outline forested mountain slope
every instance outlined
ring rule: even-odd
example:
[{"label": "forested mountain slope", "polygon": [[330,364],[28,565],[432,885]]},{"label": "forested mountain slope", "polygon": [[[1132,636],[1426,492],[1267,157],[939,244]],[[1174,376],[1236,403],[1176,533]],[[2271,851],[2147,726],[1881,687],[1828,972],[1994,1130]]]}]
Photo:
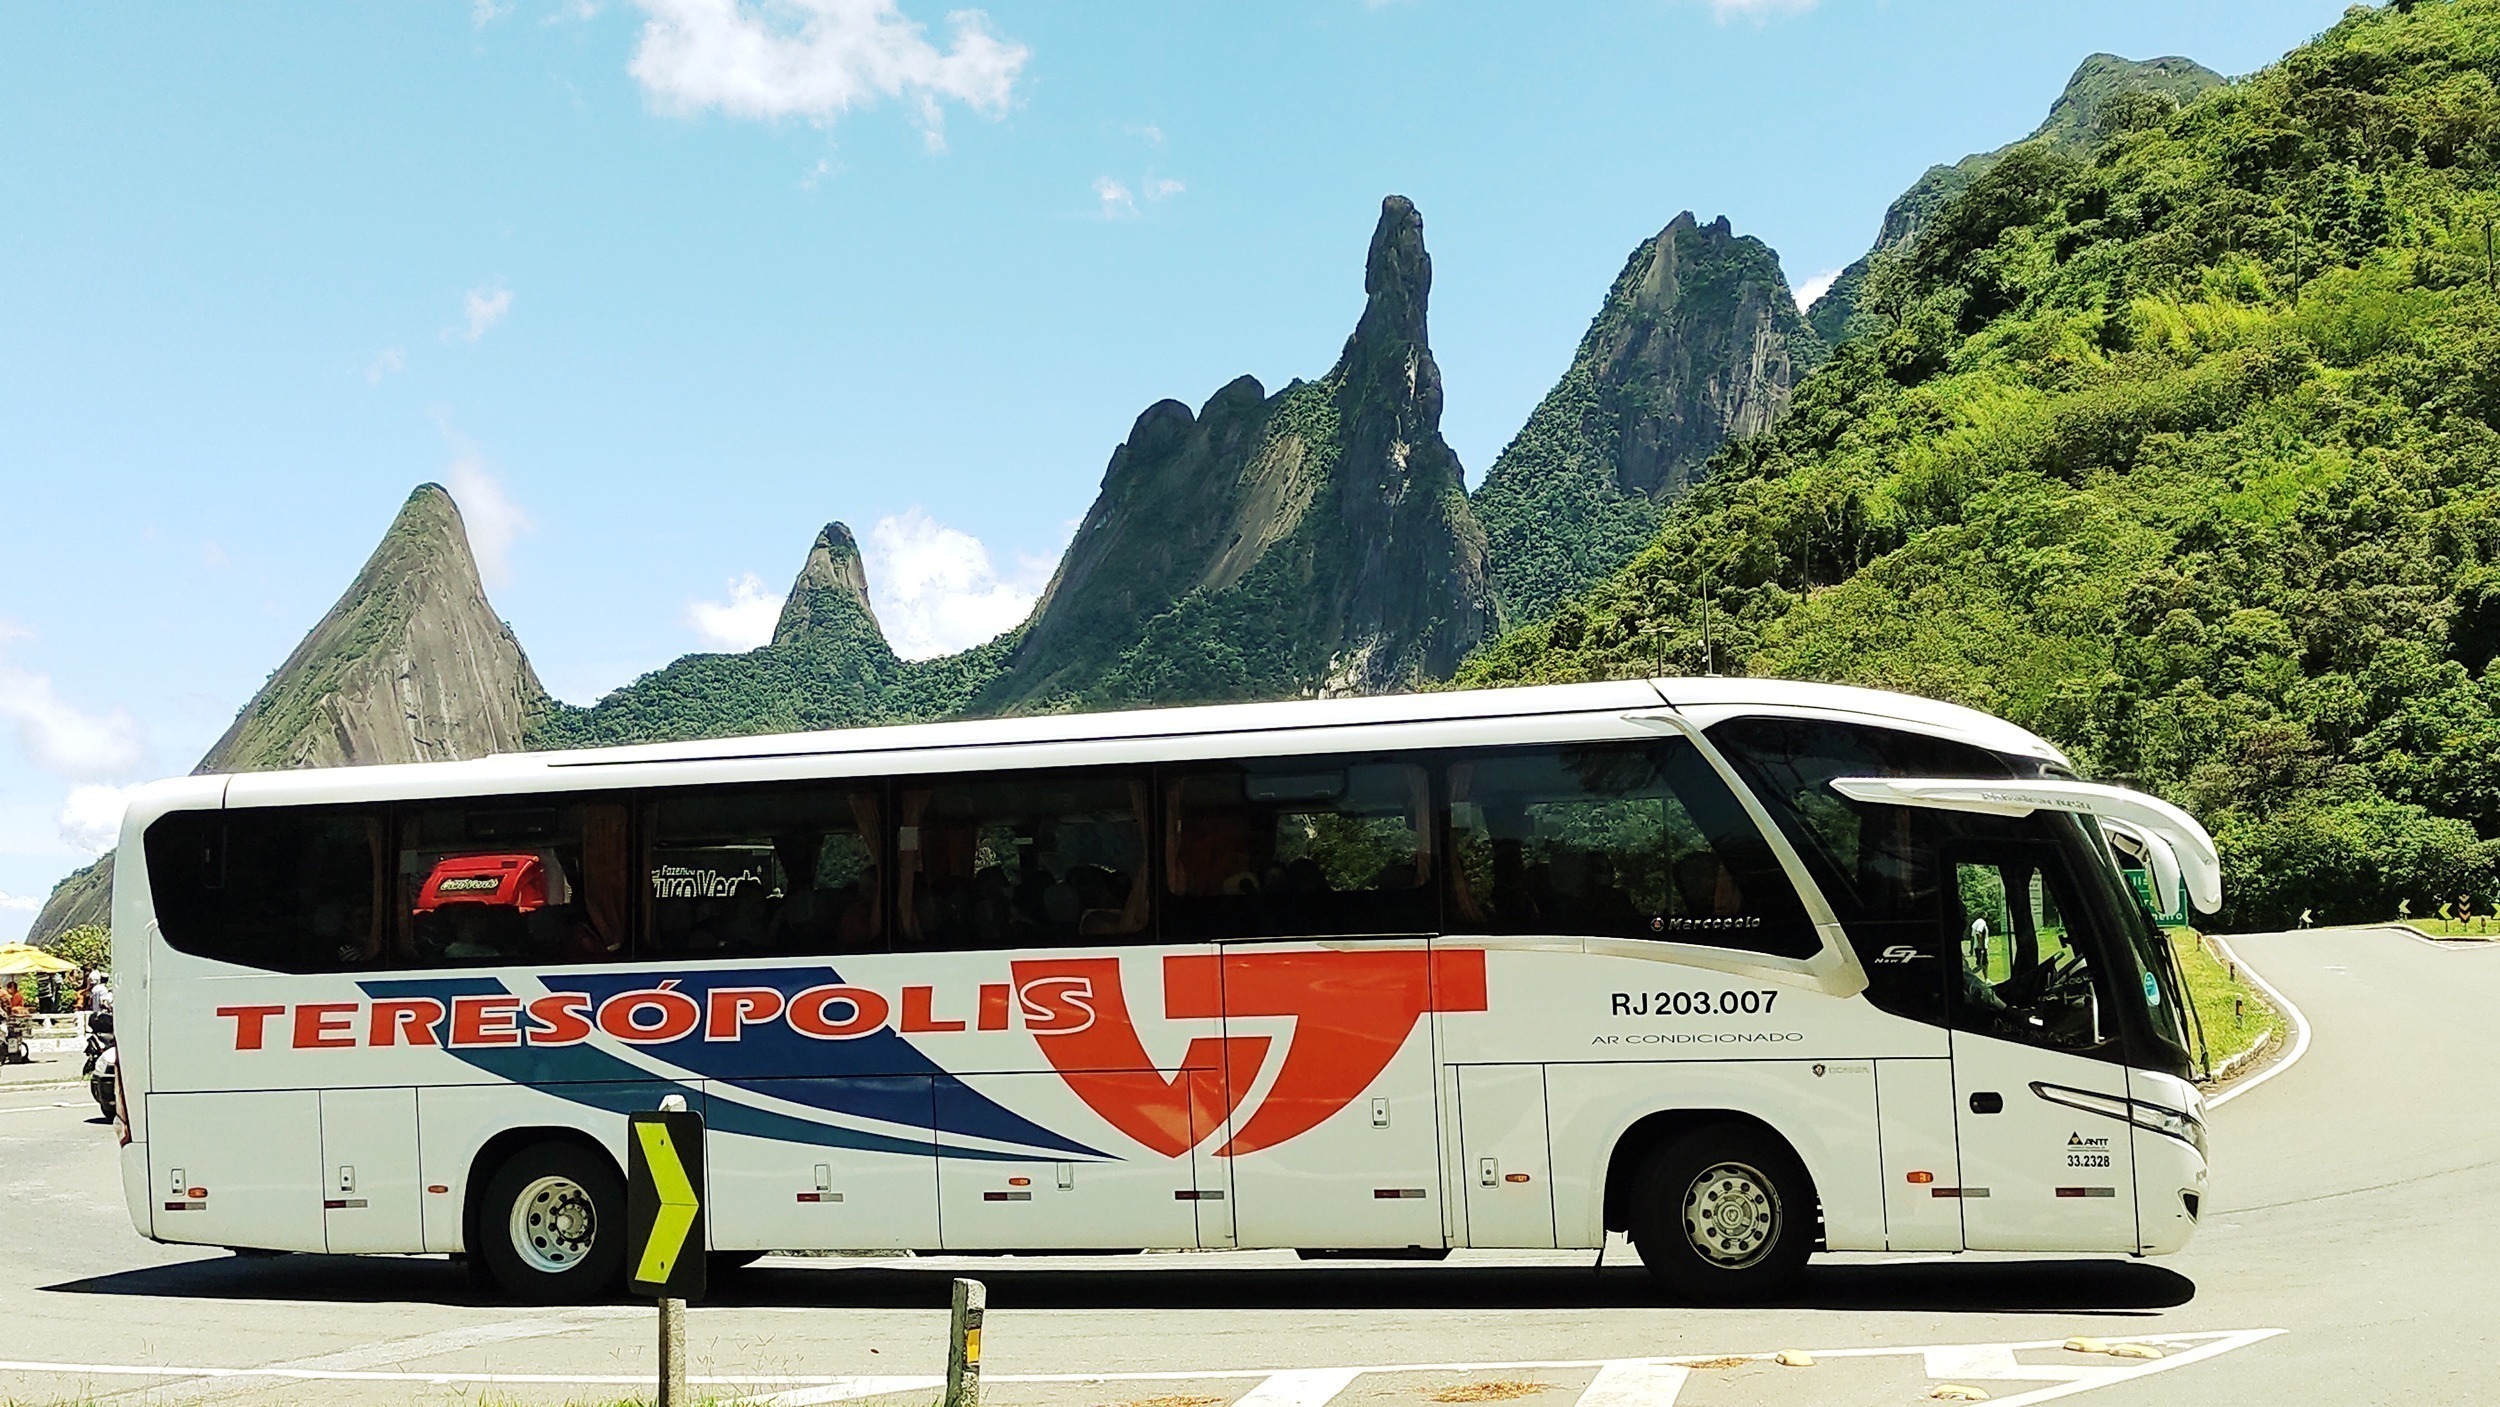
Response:
[{"label": "forested mountain slope", "polygon": [[1018,635],[1013,633],[956,655],[925,661],[903,661],[893,652],[873,613],[860,554],[850,529],[837,521],[819,532],[787,597],[770,643],[751,652],[689,654],[624,686],[586,708],[557,704],[543,715],[529,738],[535,748],[560,748],[729,736],[923,720],[958,713],[996,674]]},{"label": "forested mountain slope", "polygon": [[1564,374],[1492,467],[1471,501],[1484,530],[1495,595],[1506,623],[1515,625],[1541,618],[1630,559],[1653,535],[1661,509],[1685,491],[1706,459],[1732,436],[1756,434],[1784,412],[1793,382],[1822,361],[1826,349],[1801,318],[1774,252],[1756,238],[1735,235],[1724,216],[1705,227],[1686,211],[1632,252]]},{"label": "forested mountain slope", "polygon": [[2172,56],[2137,62],[2102,52],[2089,56],[2080,64],[2040,125],[2019,142],[1931,167],[1886,209],[1873,249],[1845,269],[1807,311],[1807,321],[1826,342],[1837,342],[1847,335],[1875,258],[1913,243],[1931,219],[1972,182],[2018,146],[2039,142],[2070,158],[2087,159],[2112,135],[2157,118],[2224,82],[2223,77],[2188,59]]},{"label": "forested mountain slope", "polygon": [[1721,668],[1909,689],[2002,713],[2057,739],[2092,773],[2131,779],[2187,804],[2220,834],[2233,924],[2372,917],[2469,891],[2489,908],[2500,812],[2500,365],[2500,281],[2492,254],[2500,191],[2500,0],[2426,0],[2397,9],[2359,10],[2270,68],[2114,138],[2087,164],[2044,146],[2019,147],[1969,184],[1903,252],[1897,290],[1795,395],[1789,415],[1768,434],[1729,446],[1639,559],[1552,619],[1511,634],[1460,670],[1462,684],[1579,679],[1653,668],[1698,669],[1705,592]]}]

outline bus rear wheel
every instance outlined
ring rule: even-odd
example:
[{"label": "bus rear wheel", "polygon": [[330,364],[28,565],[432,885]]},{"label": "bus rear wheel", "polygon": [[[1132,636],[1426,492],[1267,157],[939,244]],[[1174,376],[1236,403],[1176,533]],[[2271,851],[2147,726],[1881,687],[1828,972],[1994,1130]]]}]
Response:
[{"label": "bus rear wheel", "polygon": [[1813,1201],[1803,1168],[1785,1143],[1764,1131],[1739,1125],[1713,1124],[1674,1135],[1650,1153],[1637,1176],[1630,1218],[1630,1238],[1655,1279],[1680,1299],[1701,1304],[1752,1304],[1774,1297],[1793,1285],[1810,1254],[1814,1232]]},{"label": "bus rear wheel", "polygon": [[476,1252],[497,1287],[514,1298],[537,1303],[582,1303],[606,1297],[617,1287],[624,1269],[625,1192],[621,1178],[607,1155],[569,1142],[545,1142],[524,1147],[505,1160],[485,1183],[475,1222]]}]

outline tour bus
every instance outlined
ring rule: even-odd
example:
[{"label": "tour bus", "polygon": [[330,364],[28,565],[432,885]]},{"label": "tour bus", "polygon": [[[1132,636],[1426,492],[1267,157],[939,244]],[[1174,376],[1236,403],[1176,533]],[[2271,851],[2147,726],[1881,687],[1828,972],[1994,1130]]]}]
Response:
[{"label": "tour bus", "polygon": [[518,1297],[558,1301],[610,1294],[621,1279],[625,1117],[675,1096],[706,1120],[708,1250],[719,1267],[793,1250],[964,1252],[1250,1248],[1430,1257],[1454,1247],[1595,1251],[1620,1230],[1669,1289],[1702,1302],[1773,1294],[1817,1251],[2169,1253],[2190,1238],[2207,1186],[2197,1035],[2176,962],[2121,867],[2210,912],[2221,900],[2213,843],[2191,817],[2148,795],[2083,781],[2047,741],[1983,713],[1882,691],[1711,677],[971,721],[344,769],[180,778],[144,788],[127,812],[114,905],[126,1197],[136,1229],[155,1240],[280,1251],[451,1253]]}]

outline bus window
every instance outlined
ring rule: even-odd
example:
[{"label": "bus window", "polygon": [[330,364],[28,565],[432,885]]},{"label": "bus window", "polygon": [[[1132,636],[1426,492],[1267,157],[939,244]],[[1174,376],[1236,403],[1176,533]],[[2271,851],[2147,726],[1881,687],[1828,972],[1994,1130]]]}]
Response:
[{"label": "bus window", "polygon": [[1438,925],[1436,897],[1431,885],[1428,773],[1417,763],[1391,759],[1295,758],[1194,766],[1164,772],[1167,815],[1165,934],[1182,940],[1427,933]]},{"label": "bus window", "polygon": [[897,790],[895,857],[901,892],[897,947],[914,950],[981,949],[1087,944],[1141,937],[1148,928],[1144,827],[1148,793],[1143,775],[1048,772],[955,779]]},{"label": "bus window", "polygon": [[628,857],[626,807],[621,803],[578,803],[518,798],[410,808],[401,814],[396,875],[397,954],[405,964],[424,967],[605,961],[623,955],[626,937]]},{"label": "bus window", "polygon": [[1690,744],[1680,741],[1494,751],[1452,761],[1449,776],[1453,932],[1582,935],[1661,939],[1800,957],[1815,952],[1820,942],[1790,881],[1754,824]]},{"label": "bus window", "polygon": [[2095,965],[2067,916],[2076,910],[2072,888],[2054,851],[2042,845],[1952,846],[1954,883],[1948,892],[1945,923],[1961,954],[1953,1020],[1959,1029],[2056,1049],[2089,1050],[2106,1040]]},{"label": "bus window", "polygon": [[682,955],[847,954],[885,950],[877,844],[881,834],[879,793],[865,789],[778,787],[692,791],[663,797],[650,807],[645,825],[642,900],[646,907],[645,944],[651,951]]},{"label": "bus window", "polygon": [[382,878],[382,820],[377,812],[336,808],[279,811],[190,812],[170,814],[149,827],[145,841],[150,884],[162,932],[172,948],[201,957],[277,972],[310,973],[367,969],[384,965],[384,926],[378,902]]}]

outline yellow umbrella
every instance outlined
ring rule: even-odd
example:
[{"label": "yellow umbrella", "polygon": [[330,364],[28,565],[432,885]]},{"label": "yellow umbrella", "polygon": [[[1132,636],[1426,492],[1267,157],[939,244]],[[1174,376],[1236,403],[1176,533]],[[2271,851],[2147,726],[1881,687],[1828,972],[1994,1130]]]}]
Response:
[{"label": "yellow umbrella", "polygon": [[0,945],[0,977],[37,973],[72,973],[80,970],[79,965],[33,946],[24,944]]}]

